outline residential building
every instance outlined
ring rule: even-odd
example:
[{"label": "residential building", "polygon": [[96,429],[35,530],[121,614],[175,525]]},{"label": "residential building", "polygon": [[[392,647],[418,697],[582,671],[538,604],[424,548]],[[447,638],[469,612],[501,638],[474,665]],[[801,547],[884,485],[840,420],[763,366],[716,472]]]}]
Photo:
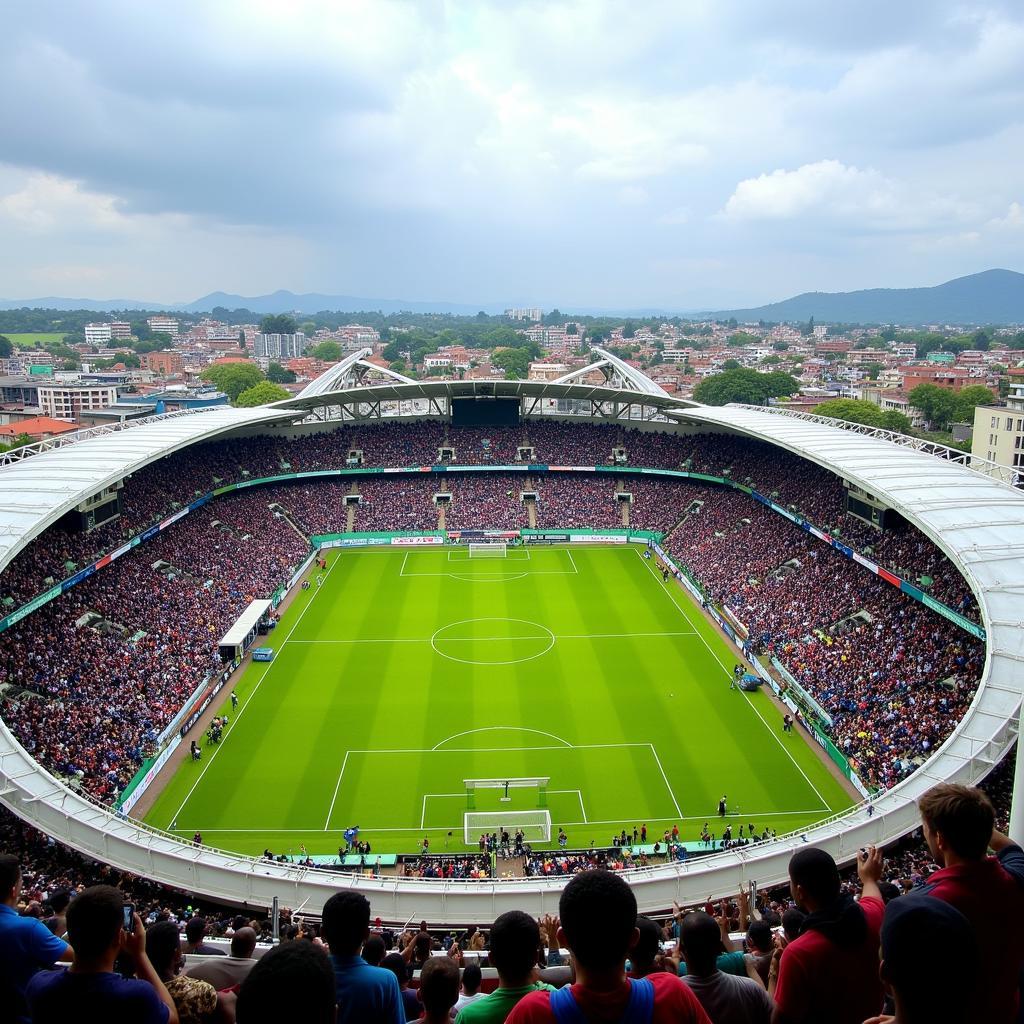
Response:
[{"label": "residential building", "polygon": [[254,355],[258,358],[262,357],[277,360],[304,356],[306,345],[306,337],[301,331],[294,334],[270,334],[256,333],[254,341]]},{"label": "residential building", "polygon": [[533,381],[552,381],[568,373],[570,368],[568,364],[564,363],[555,363],[538,361],[530,363],[527,379]]},{"label": "residential building", "polygon": [[169,335],[173,338],[177,337],[179,333],[179,322],[176,318],[160,315],[147,318],[147,324],[152,332],[157,333],[165,333]]},{"label": "residential building", "polygon": [[972,455],[992,461],[1001,465],[1024,468],[1024,368],[1010,368],[1008,372],[1010,390],[1004,406],[977,406],[975,410],[972,440]]},{"label": "residential building", "polygon": [[0,443],[10,444],[15,438],[25,435],[33,442],[44,440],[63,434],[76,431],[79,427],[75,424],[47,417],[37,417],[15,420],[0,426]]},{"label": "residential building", "polygon": [[110,384],[55,383],[41,383],[38,388],[39,405],[44,416],[66,420],[78,420],[82,411],[103,408],[114,404],[117,400],[117,387]]},{"label": "residential building", "polygon": [[132,336],[132,328],[130,322],[115,321],[108,324],[111,340],[129,340]]},{"label": "residential building", "polygon": [[112,336],[111,331],[111,325],[108,323],[89,323],[85,325],[84,332],[86,343],[91,346],[106,346],[110,341]]},{"label": "residential building", "polygon": [[542,320],[543,314],[543,310],[536,307],[531,307],[527,308],[509,308],[504,310],[504,316],[512,320],[538,322]]},{"label": "residential building", "polygon": [[931,364],[909,364],[898,369],[902,380],[902,389],[908,392],[920,384],[927,383],[957,391],[969,383],[969,370],[962,367],[951,366]]},{"label": "residential building", "polygon": [[142,367],[157,374],[165,376],[183,373],[183,360],[180,353],[171,351],[155,351],[140,355],[140,360]]}]

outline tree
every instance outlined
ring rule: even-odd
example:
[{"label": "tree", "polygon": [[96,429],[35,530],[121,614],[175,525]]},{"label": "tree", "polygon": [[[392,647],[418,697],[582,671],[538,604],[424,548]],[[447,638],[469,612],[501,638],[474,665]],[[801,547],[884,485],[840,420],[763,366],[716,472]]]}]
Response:
[{"label": "tree", "polygon": [[788,374],[781,372],[763,373],[747,368],[733,368],[706,378],[697,385],[693,396],[696,401],[711,405],[723,405],[735,402],[754,404],[763,404],[770,398],[778,398],[796,393],[800,386],[798,381]]},{"label": "tree", "polygon": [[778,352],[786,351],[790,347],[788,342],[784,341],[778,341],[773,344],[773,349]]},{"label": "tree", "polygon": [[884,364],[876,362],[869,362],[864,368],[868,374],[868,378],[873,381],[877,381],[880,373],[884,368]]},{"label": "tree", "polygon": [[341,345],[337,342],[329,339],[321,342],[311,348],[310,353],[313,357],[326,362],[336,362],[340,360],[342,355],[342,350]]},{"label": "tree", "polygon": [[284,314],[275,314],[263,317],[260,323],[260,331],[264,334],[292,334],[296,333],[296,321],[291,317]]},{"label": "tree", "polygon": [[264,380],[241,392],[233,404],[238,407],[249,408],[264,405],[291,397],[288,391],[279,385],[269,380]]},{"label": "tree", "polygon": [[0,452],[6,452],[19,447],[32,443],[31,438],[25,434],[20,434],[13,438],[8,442],[0,442]]},{"label": "tree", "polygon": [[722,365],[725,371],[739,369],[741,365],[736,359],[731,358],[724,361]]},{"label": "tree", "polygon": [[0,335],[0,358],[9,358],[13,351],[13,344],[7,336]]},{"label": "tree", "polygon": [[964,388],[959,392],[955,394],[956,408],[954,419],[959,422],[973,422],[975,406],[993,404],[994,396],[990,389],[981,385],[973,385]]},{"label": "tree", "polygon": [[872,402],[860,399],[832,399],[817,406],[814,411],[817,415],[834,418],[850,422],[863,424],[906,433],[910,432],[911,424],[909,418],[896,410],[883,410]]},{"label": "tree", "polygon": [[991,344],[991,339],[988,333],[984,330],[978,330],[973,336],[971,340],[971,347],[976,350],[988,351]]},{"label": "tree", "polygon": [[253,387],[265,379],[258,366],[250,362],[234,362],[211,366],[201,375],[203,379],[210,381],[220,390],[227,394],[232,402],[236,401],[243,391]]},{"label": "tree", "polygon": [[279,362],[271,362],[268,367],[267,373],[267,377],[269,381],[279,384],[293,383],[297,380],[297,376],[295,372],[282,366]]},{"label": "tree", "polygon": [[636,327],[632,320],[627,320],[623,326],[622,335],[623,339],[631,339],[635,337],[636,331]]},{"label": "tree", "polygon": [[505,374],[508,379],[525,379],[528,375],[531,353],[527,348],[519,347],[517,348],[507,348],[497,352],[493,357],[492,361],[495,366],[505,370]]},{"label": "tree", "polygon": [[566,325],[565,332],[567,336],[573,335],[573,336],[578,334],[578,325],[574,322],[570,322]]},{"label": "tree", "polygon": [[744,347],[748,345],[760,343],[760,339],[756,336],[744,331],[737,331],[728,337],[727,341],[727,345],[731,347]]},{"label": "tree", "polygon": [[957,397],[952,391],[930,383],[922,383],[914,388],[908,395],[909,403],[921,412],[930,428],[934,430],[944,430],[957,415],[958,407]]}]

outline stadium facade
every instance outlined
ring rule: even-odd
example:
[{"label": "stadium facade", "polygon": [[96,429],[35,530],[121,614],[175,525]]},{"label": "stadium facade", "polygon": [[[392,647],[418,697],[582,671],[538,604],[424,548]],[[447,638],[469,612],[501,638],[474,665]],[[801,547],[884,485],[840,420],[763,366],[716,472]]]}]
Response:
[{"label": "stadium facade", "polygon": [[[728,850],[701,860],[643,868],[630,876],[642,911],[653,911],[733,892],[751,880],[763,886],[784,880],[793,847],[810,841],[847,862],[861,846],[893,841],[918,827],[917,796],[940,779],[976,785],[997,764],[1016,739],[1020,720],[1024,653],[1024,497],[1006,472],[943,448],[782,410],[740,406],[706,407],[671,397],[638,371],[598,349],[592,366],[553,382],[497,381],[417,382],[366,363],[366,349],[335,366],[295,398],[258,409],[218,408],[173,414],[78,433],[5,457],[0,472],[0,572],[29,542],[70,511],[84,507],[140,469],[201,442],[239,437],[299,435],[363,421],[445,419],[501,408],[522,420],[553,417],[568,422],[613,422],[635,429],[695,433],[720,432],[768,443],[817,464],[907,519],[950,557],[975,593],[986,647],[985,669],[971,707],[947,740],[920,769],[873,801],[776,842]],[[267,906],[277,896],[286,906],[316,908],[341,887],[365,889],[379,915],[395,921],[417,916],[441,924],[488,918],[515,907],[536,914],[554,911],[565,877],[447,881],[386,877],[374,879],[271,862],[196,847],[91,801],[38,764],[0,721],[0,800],[24,820],[88,856],[184,890],[249,905]],[[1013,826],[1019,833],[1024,810],[1015,800]]]}]

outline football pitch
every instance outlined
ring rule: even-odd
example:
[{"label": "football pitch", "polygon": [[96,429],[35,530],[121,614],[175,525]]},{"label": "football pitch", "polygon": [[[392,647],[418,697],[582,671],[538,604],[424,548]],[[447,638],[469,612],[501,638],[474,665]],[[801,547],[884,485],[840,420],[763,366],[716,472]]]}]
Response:
[{"label": "football pitch", "polygon": [[[189,839],[198,829],[206,845],[246,853],[337,852],[344,830],[355,825],[377,852],[415,852],[426,835],[434,852],[463,849],[465,812],[549,812],[553,841],[559,825],[568,833],[570,848],[609,844],[612,834],[646,823],[651,842],[677,823],[684,840],[696,841],[706,819],[720,836],[717,801],[727,794],[731,821],[788,833],[852,805],[852,799],[797,732],[782,733],[781,714],[768,695],[729,689],[735,655],[673,579],[667,585],[637,546],[509,548],[506,558],[470,558],[466,547],[329,550],[324,585],[299,592],[266,642],[276,650],[272,663],[249,663],[235,681],[239,702],[220,745],[204,745],[201,762],[183,761],[145,819]],[[548,778],[546,793],[533,786],[475,789],[471,805],[464,780]]]}]

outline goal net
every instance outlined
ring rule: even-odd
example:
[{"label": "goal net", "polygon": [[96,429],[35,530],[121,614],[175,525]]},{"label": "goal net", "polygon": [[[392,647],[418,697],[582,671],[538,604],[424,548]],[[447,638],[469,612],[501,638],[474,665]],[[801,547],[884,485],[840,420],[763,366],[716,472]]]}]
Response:
[{"label": "goal net", "polygon": [[505,542],[485,543],[470,542],[468,545],[469,555],[470,558],[504,558],[507,556],[507,546]]},{"label": "goal net", "polygon": [[464,813],[464,841],[467,846],[476,846],[482,834],[499,833],[506,829],[513,836],[517,830],[522,831],[525,839],[529,842],[551,842],[551,819],[549,810],[538,809],[529,811],[484,811]]}]

